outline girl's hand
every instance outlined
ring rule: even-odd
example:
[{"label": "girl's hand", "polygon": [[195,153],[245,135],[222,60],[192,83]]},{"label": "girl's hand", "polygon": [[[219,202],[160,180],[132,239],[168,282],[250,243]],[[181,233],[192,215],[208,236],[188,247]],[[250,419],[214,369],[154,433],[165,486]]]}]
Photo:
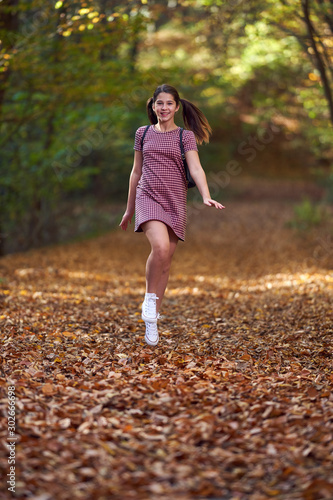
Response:
[{"label": "girl's hand", "polygon": [[208,206],[213,207],[215,207],[217,209],[223,209],[226,207],[224,206],[218,202],[209,198],[204,198],[203,203]]},{"label": "girl's hand", "polygon": [[130,225],[133,214],[132,215],[125,212],[125,214],[123,216],[122,220],[119,225],[122,229],[122,230],[126,231],[129,223]]}]

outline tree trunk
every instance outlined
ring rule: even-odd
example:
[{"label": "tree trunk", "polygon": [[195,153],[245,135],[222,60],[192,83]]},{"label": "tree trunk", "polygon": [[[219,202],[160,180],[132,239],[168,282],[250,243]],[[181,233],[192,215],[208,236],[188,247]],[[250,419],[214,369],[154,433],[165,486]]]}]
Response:
[{"label": "tree trunk", "polygon": [[304,16],[304,20],[308,33],[310,43],[314,53],[317,68],[320,73],[325,95],[328,105],[331,122],[333,126],[333,100],[332,89],[327,74],[324,62],[321,54],[318,49],[316,40],[315,39],[315,31],[312,23],[310,17],[309,0],[302,0],[302,5]]},{"label": "tree trunk", "polygon": [[[0,27],[3,32],[1,37],[0,48],[5,50],[5,52],[9,52],[14,46],[15,35],[17,34],[19,27],[18,9],[14,8],[18,6],[19,0],[3,0],[1,7],[1,22]],[[10,66],[7,66],[7,71],[0,71],[0,118],[2,111],[2,106],[5,98],[6,88],[10,75]],[[3,226],[3,221],[0,216],[0,256],[5,254],[5,243],[6,237]]]}]

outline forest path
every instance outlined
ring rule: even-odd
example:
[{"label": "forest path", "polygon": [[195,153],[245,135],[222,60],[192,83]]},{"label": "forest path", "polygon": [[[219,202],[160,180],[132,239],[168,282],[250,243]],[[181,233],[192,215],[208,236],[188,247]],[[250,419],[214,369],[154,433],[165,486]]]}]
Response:
[{"label": "forest path", "polygon": [[[333,459],[332,287],[333,283],[331,227],[328,222],[303,234],[287,225],[293,215],[292,204],[286,196],[283,201],[272,192],[269,196],[254,196],[225,202],[226,208],[222,213],[208,208],[200,209],[189,217],[187,240],[177,247],[159,326],[161,337],[158,347],[152,348],[144,344],[144,324],[140,318],[140,307],[145,286],[144,267],[149,248],[143,235],[119,230],[95,239],[7,256],[0,261],[0,284],[2,353],[2,400],[1,434],[3,443],[11,442],[6,413],[8,385],[15,392],[15,469],[16,491],[21,498],[50,499],[167,499],[216,498],[229,500],[300,499],[312,500],[333,497],[332,465]],[[1,452],[2,478],[10,472],[9,451],[4,444]],[[0,487],[5,498],[12,498],[4,479]]]}]

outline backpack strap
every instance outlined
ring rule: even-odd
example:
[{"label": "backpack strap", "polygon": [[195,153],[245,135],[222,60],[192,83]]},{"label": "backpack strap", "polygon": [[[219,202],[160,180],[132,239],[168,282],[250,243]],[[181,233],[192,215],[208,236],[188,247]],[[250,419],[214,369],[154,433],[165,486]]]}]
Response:
[{"label": "backpack strap", "polygon": [[183,162],[183,164],[187,181],[187,187],[190,188],[195,187],[196,185],[190,173],[187,163],[184,150],[182,138],[183,134],[183,128],[180,128],[180,143],[181,155]]},{"label": "backpack strap", "polygon": [[182,139],[183,133],[183,128],[180,128],[180,144],[181,154],[183,162],[183,164],[186,160],[184,150]]},{"label": "backpack strap", "polygon": [[143,150],[143,144],[145,136],[150,126],[151,125],[148,125],[146,126],[141,139],[141,150]]}]

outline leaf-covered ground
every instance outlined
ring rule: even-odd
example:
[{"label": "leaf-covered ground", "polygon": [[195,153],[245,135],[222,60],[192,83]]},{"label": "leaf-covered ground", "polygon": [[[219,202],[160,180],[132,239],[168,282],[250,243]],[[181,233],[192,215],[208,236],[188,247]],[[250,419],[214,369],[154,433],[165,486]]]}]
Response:
[{"label": "leaf-covered ground", "polygon": [[[328,223],[303,235],[284,225],[293,215],[291,202],[272,198],[230,201],[222,214],[206,208],[190,218],[186,243],[177,249],[160,323],[161,341],[155,349],[144,344],[144,324],[140,318],[140,307],[145,286],[144,269],[148,248],[143,235],[117,231],[93,240],[8,256],[0,260],[1,356],[1,498],[62,499],[201,499],[238,500],[293,499],[316,500],[333,498],[333,411],[332,306],[333,264],[332,229]],[[8,472],[7,385],[16,387],[16,495],[9,492],[5,477]]]}]

